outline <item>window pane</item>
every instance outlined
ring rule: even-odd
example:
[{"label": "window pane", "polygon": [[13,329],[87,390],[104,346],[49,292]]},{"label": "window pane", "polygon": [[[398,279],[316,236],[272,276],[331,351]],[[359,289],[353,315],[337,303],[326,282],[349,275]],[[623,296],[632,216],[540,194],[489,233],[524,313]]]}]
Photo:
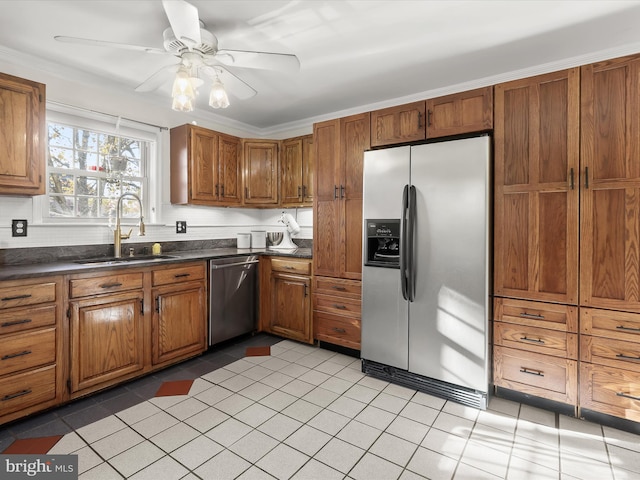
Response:
[{"label": "window pane", "polygon": [[84,197],[77,197],[77,217],[93,218],[97,217],[97,211],[98,201],[96,198]]},{"label": "window pane", "polygon": [[98,193],[98,179],[90,177],[78,177],[76,180],[76,195],[87,195],[96,196]]},{"label": "window pane", "polygon": [[140,160],[136,159],[129,159],[127,166],[126,172],[126,175],[131,176],[139,177],[142,176],[141,169]]},{"label": "window pane", "polygon": [[73,150],[64,149],[62,148],[50,147],[49,152],[49,159],[48,164],[53,167],[60,168],[72,168],[73,154]]},{"label": "window pane", "polygon": [[120,184],[119,180],[115,179],[111,179],[107,178],[108,179],[100,179],[100,191],[102,196],[107,197],[118,197],[120,194]]},{"label": "window pane", "polygon": [[140,213],[139,204],[135,199],[125,197],[121,203],[122,212],[121,217],[140,217]]},{"label": "window pane", "polygon": [[115,211],[117,203],[117,199],[108,199],[104,198],[100,200],[100,212],[99,216],[103,218],[115,218]]},{"label": "window pane", "polygon": [[74,179],[73,175],[62,174],[54,173],[49,174],[49,193],[59,193],[73,195],[74,191]]},{"label": "window pane", "polygon": [[84,170],[98,170],[98,156],[96,153],[81,151],[76,151],[75,156],[75,163],[78,168]]},{"label": "window pane", "polygon": [[71,196],[49,196],[49,205],[50,215],[53,217],[69,217],[74,215],[74,198]]},{"label": "window pane", "polygon": [[49,145],[54,146],[73,147],[73,128],[67,126],[51,123],[49,125]]},{"label": "window pane", "polygon": [[75,148],[80,150],[96,152],[98,145],[98,134],[85,129],[77,128],[75,134]]}]

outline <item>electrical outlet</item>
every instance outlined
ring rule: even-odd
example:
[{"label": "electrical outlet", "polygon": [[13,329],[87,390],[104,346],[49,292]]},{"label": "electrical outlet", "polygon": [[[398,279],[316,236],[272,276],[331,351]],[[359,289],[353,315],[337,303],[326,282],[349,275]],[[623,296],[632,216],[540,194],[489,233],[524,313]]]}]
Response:
[{"label": "electrical outlet", "polygon": [[27,235],[27,224],[28,224],[27,220],[14,220],[16,219],[12,220],[12,237],[26,237]]},{"label": "electrical outlet", "polygon": [[185,221],[176,221],[176,233],[180,234],[181,233],[186,233],[187,229],[187,222]]}]

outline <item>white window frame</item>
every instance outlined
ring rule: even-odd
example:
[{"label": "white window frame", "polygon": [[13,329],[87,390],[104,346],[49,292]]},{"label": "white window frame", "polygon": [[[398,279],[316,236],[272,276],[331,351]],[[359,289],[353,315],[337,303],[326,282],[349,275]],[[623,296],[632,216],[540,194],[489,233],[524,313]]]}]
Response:
[{"label": "white window frame", "polygon": [[[110,115],[67,106],[48,103],[46,116],[47,130],[49,122],[57,123],[86,129],[106,134],[138,139],[148,143],[148,158],[143,172],[144,183],[142,188],[143,196],[142,200],[145,223],[150,224],[156,223],[159,216],[159,193],[158,189],[160,174],[162,135],[160,128]],[[109,218],[63,217],[50,216],[49,209],[49,166],[47,161],[46,179],[47,193],[34,198],[33,207],[33,220],[35,224],[48,225],[109,225]],[[46,147],[48,156],[48,143]]]}]

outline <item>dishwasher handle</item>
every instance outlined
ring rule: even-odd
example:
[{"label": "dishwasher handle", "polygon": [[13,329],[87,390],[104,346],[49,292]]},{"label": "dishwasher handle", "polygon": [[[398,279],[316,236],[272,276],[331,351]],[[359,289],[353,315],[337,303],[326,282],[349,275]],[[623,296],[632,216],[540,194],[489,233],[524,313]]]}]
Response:
[{"label": "dishwasher handle", "polygon": [[254,264],[259,263],[259,260],[252,260],[254,261],[240,262],[234,263],[221,265],[211,264],[211,269],[223,269],[238,266]]}]

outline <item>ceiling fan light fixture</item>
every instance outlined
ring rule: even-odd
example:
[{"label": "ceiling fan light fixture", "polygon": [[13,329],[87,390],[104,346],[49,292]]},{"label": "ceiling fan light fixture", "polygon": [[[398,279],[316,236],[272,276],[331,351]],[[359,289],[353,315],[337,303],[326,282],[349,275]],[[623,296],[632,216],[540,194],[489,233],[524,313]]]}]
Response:
[{"label": "ceiling fan light fixture", "polygon": [[209,100],[209,105],[213,108],[226,108],[230,105],[229,101],[228,96],[224,88],[224,86],[217,76],[212,85]]},{"label": "ceiling fan light fixture", "polygon": [[178,95],[173,97],[172,102],[172,109],[176,111],[186,112],[190,112],[194,110],[192,98],[184,95]]}]

